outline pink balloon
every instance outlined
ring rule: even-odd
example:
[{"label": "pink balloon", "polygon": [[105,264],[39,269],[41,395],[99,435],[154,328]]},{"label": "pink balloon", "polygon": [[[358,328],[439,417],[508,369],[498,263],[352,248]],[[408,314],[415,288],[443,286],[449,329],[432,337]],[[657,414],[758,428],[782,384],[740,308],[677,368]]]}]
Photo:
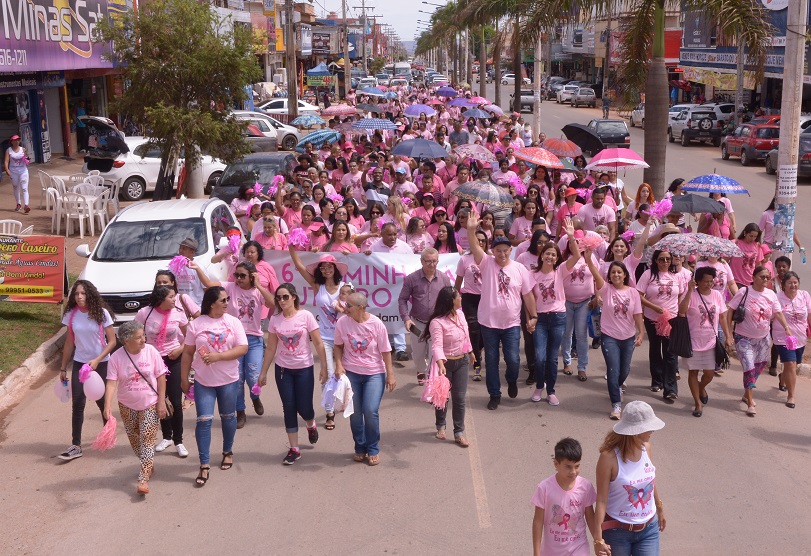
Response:
[{"label": "pink balloon", "polygon": [[105,385],[104,381],[98,373],[94,371],[91,373],[83,384],[84,392],[87,398],[94,401],[101,399],[104,395],[105,391]]}]

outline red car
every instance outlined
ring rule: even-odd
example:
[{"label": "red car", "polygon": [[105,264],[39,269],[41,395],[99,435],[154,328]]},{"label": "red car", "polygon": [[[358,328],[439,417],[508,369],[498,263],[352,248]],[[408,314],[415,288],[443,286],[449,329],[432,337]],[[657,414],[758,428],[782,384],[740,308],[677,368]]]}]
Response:
[{"label": "red car", "polygon": [[766,123],[762,124],[747,123],[739,125],[732,134],[724,137],[721,146],[721,158],[727,161],[730,156],[740,156],[742,165],[747,166],[754,160],[764,160],[770,151],[778,147],[780,128],[779,124]]}]

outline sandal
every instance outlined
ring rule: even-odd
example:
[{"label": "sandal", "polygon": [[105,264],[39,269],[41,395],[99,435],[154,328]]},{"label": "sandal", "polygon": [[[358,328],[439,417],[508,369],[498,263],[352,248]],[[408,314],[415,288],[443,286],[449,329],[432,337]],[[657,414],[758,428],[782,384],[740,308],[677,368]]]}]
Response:
[{"label": "sandal", "polygon": [[585,371],[578,371],[578,380],[582,382],[588,381],[587,380],[588,378]]},{"label": "sandal", "polygon": [[145,481],[140,481],[142,482],[138,482],[137,489],[137,493],[143,495],[145,495],[149,493],[149,487],[147,482]]},{"label": "sandal", "polygon": [[444,429],[440,429],[436,431],[435,438],[439,439],[440,440],[445,440],[446,438],[446,434]]},{"label": "sandal", "polygon": [[328,430],[334,430],[335,428],[335,413],[333,412],[331,413],[327,413],[326,416],[325,429]]},{"label": "sandal", "polygon": [[204,486],[207,482],[209,478],[210,466],[200,466],[200,470],[198,475],[195,481],[196,486],[200,487]]},{"label": "sandal", "polygon": [[417,376],[418,385],[424,385],[426,378],[426,373],[418,373]]},{"label": "sandal", "polygon": [[377,454],[376,455],[372,455],[368,456],[368,465],[371,466],[375,466],[379,464],[380,462],[380,456],[381,455]]},{"label": "sandal", "polygon": [[355,462],[363,462],[366,460],[367,456],[367,454],[359,454],[355,453],[353,458]]},{"label": "sandal", "polygon": [[572,375],[573,373],[571,368],[569,367],[564,367],[563,372],[566,375]]},{"label": "sandal", "polygon": [[[229,451],[229,452],[222,452],[223,457],[220,468],[223,470],[230,470],[233,466],[233,452]],[[230,458],[230,461],[226,462],[226,458]]]},{"label": "sandal", "polygon": [[455,443],[461,447],[465,448],[469,447],[469,443],[465,436],[459,436],[455,438]]}]

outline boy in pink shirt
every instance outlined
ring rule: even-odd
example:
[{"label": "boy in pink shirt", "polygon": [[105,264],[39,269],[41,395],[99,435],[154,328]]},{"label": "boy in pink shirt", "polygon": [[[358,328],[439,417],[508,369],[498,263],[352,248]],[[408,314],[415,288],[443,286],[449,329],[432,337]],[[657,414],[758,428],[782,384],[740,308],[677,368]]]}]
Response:
[{"label": "boy in pink shirt", "polygon": [[597,494],[591,482],[579,475],[582,448],[579,442],[571,438],[565,438],[556,443],[553,463],[557,472],[539,484],[532,499],[535,510],[532,527],[533,556],[590,556],[591,552],[586,531],[586,525],[591,532],[593,538],[602,538],[601,532],[595,536],[595,529],[599,532],[599,525],[595,523],[594,506]]}]

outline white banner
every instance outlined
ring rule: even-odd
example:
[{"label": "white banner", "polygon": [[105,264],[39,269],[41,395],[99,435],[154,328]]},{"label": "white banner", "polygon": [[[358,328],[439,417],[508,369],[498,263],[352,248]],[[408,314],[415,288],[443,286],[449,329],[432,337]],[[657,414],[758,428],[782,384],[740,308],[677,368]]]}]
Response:
[{"label": "white banner", "polygon": [[[420,255],[385,254],[373,253],[371,255],[330,253],[340,262],[345,263],[348,267],[348,274],[342,278],[352,283],[356,290],[366,295],[368,299],[367,311],[377,316],[385,323],[389,333],[404,333],[405,329],[399,315],[398,299],[405,276],[421,268]],[[287,252],[266,250],[265,259],[275,270],[280,283],[290,282],[294,285],[298,293],[302,306],[319,318],[319,312],[315,306],[315,292],[299,274]],[[438,272],[444,272],[453,284],[456,278],[456,270],[460,256],[456,254],[444,254],[439,257]],[[318,260],[324,253],[299,253],[305,266]]]}]

